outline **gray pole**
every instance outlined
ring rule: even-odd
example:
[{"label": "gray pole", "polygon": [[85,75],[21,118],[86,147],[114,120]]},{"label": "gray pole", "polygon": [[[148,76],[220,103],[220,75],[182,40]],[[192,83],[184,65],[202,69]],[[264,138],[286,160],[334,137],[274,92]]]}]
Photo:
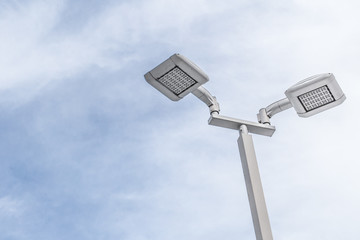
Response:
[{"label": "gray pole", "polygon": [[240,135],[238,139],[238,144],[242,165],[250,206],[256,237],[257,240],[271,240],[273,239],[268,215],[261,181],[257,162],[253,143],[252,136],[248,132],[246,125],[241,125],[240,130]]}]

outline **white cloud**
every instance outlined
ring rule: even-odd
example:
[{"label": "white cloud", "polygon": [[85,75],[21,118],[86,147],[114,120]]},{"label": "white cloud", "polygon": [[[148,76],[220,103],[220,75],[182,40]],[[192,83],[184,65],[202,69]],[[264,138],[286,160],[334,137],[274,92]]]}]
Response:
[{"label": "white cloud", "polygon": [[[343,105],[308,119],[299,119],[292,109],[280,114],[271,119],[278,130],[272,138],[253,136],[275,239],[340,239],[357,239],[358,227],[354,219],[359,211],[357,191],[356,128],[354,121],[360,117],[356,110],[358,101],[357,62],[359,53],[358,2],[348,0],[339,4],[334,1],[272,1],[174,1],[154,0],[147,1],[104,2],[103,8],[81,13],[86,20],[73,29],[65,14],[72,2],[31,1],[24,5],[10,5],[0,12],[0,70],[0,86],[3,111],[2,124],[10,128],[3,137],[4,170],[8,171],[9,188],[20,185],[27,190],[33,201],[48,201],[44,204],[32,205],[32,211],[41,210],[39,217],[23,216],[24,224],[37,220],[31,227],[21,230],[16,227],[10,230],[26,233],[30,236],[49,236],[54,239],[67,225],[70,238],[90,239],[89,233],[103,239],[223,239],[254,238],[250,214],[236,141],[238,132],[207,126],[208,110],[191,95],[176,103],[169,101],[145,83],[142,75],[174,52],[180,52],[199,64],[209,75],[212,80],[205,86],[218,98],[224,115],[255,121],[258,109],[282,97],[287,87],[310,75],[322,72],[333,71],[348,98]],[[6,196],[0,198],[1,215],[16,214],[22,209],[22,202]],[[34,175],[42,181],[34,182],[38,189],[33,191],[12,167],[15,163],[25,176]],[[21,108],[12,110],[6,100],[21,104]],[[47,218],[55,221],[49,224]]]}]

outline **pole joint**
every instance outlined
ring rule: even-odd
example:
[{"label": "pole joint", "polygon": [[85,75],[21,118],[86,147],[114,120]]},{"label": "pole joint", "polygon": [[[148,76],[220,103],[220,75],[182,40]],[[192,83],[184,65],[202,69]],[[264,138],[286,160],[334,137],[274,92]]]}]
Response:
[{"label": "pole joint", "polygon": [[240,133],[248,134],[248,132],[249,134],[248,129],[246,125],[241,125],[240,128]]}]

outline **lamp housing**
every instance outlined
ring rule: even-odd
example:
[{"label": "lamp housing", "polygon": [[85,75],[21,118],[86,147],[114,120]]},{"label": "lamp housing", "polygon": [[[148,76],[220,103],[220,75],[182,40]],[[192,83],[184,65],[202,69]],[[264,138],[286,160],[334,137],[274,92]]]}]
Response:
[{"label": "lamp housing", "polygon": [[299,82],[291,87],[285,91],[285,94],[300,117],[308,117],[336,106],[342,103],[346,98],[343,92],[332,73],[323,73],[305,79]]},{"label": "lamp housing", "polygon": [[179,100],[188,94],[194,91],[203,84],[209,80],[208,76],[196,65],[189,60],[185,57],[179,54],[174,54],[169,58],[159,65],[144,75],[147,82],[170,99],[174,101],[178,101]]}]

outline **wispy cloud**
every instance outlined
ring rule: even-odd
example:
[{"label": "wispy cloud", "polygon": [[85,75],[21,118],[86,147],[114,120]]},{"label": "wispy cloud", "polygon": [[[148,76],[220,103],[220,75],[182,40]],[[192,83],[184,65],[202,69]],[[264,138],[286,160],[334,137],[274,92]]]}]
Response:
[{"label": "wispy cloud", "polygon": [[272,138],[253,136],[275,239],[357,239],[358,228],[355,217],[359,211],[358,203],[360,196],[355,190],[359,180],[354,121],[360,117],[356,110],[358,101],[357,62],[359,52],[358,3],[350,0],[338,4],[334,1],[305,2],[301,1],[166,1],[162,0],[140,1],[3,1],[0,5],[0,107],[2,113],[0,117],[0,222],[1,236],[5,239],[122,239],[132,240],[153,239],[254,239],[251,219],[236,141],[238,132],[207,126],[208,111],[205,105],[190,96],[178,102],[170,102],[144,81],[143,74],[175,52],[185,54],[207,72],[212,80],[205,85],[220,101],[223,114],[255,121],[258,109],[283,97],[287,87],[312,74],[333,71],[348,98],[342,106],[310,119],[299,119],[292,109],[272,119],[278,130]]}]

